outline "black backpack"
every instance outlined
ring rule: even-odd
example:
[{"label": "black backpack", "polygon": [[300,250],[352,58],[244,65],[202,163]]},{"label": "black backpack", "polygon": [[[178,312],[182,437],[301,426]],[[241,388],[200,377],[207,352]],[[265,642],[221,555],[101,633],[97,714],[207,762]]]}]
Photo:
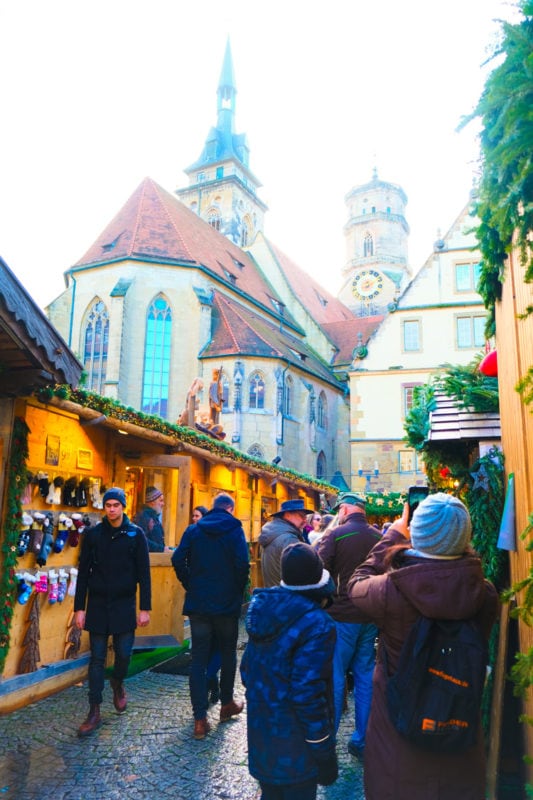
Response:
[{"label": "black backpack", "polygon": [[[421,616],[412,627],[402,647],[396,672],[387,680],[386,697],[389,716],[396,730],[413,744],[426,749],[451,752],[462,751],[474,745],[477,740],[482,696],[488,660],[488,647],[479,627],[474,621],[436,620]],[[387,666],[387,655],[383,647],[385,666]]]}]

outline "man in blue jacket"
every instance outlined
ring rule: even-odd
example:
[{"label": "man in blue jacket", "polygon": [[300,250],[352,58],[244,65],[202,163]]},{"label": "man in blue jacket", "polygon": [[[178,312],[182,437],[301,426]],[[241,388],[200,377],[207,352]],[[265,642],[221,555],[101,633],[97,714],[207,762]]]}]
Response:
[{"label": "man in blue jacket", "polygon": [[237,662],[237,646],[239,618],[249,571],[249,553],[241,522],[233,516],[234,500],[230,495],[220,494],[214,500],[212,509],[196,523],[186,528],[179,546],[172,555],[172,563],[178,579],[186,591],[183,614],[189,617],[191,633],[191,669],[189,683],[194,719],[194,739],[203,739],[211,729],[207,719],[208,699],[207,668],[211,652],[218,646],[221,660],[220,695],[221,702],[220,721],[224,722],[241,713],[244,704],[233,699],[233,693]]}]

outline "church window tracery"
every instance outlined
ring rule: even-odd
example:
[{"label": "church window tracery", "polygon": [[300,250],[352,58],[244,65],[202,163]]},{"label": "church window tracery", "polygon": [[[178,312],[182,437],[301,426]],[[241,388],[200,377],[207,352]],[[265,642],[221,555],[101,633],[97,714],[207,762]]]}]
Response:
[{"label": "church window tracery", "polygon": [[249,409],[264,409],[265,396],[265,384],[262,376],[260,372],[256,371],[250,376],[249,383]]},{"label": "church window tracery", "polygon": [[86,322],[83,337],[83,360],[85,369],[87,373],[87,387],[92,391],[102,394],[106,377],[109,335],[109,318],[106,306],[100,299],[96,299],[86,317]]},{"label": "church window tracery", "polygon": [[143,413],[156,414],[166,418],[168,410],[172,321],[172,314],[170,306],[163,295],[158,295],[151,303],[147,312],[143,383],[142,388],[142,409]]},{"label": "church window tracery", "polygon": [[372,256],[374,253],[373,238],[371,234],[367,233],[364,238],[363,250],[364,256]]},{"label": "church window tracery", "polygon": [[327,401],[325,393],[321,391],[318,398],[317,409],[317,425],[319,428],[326,429],[327,425]]}]

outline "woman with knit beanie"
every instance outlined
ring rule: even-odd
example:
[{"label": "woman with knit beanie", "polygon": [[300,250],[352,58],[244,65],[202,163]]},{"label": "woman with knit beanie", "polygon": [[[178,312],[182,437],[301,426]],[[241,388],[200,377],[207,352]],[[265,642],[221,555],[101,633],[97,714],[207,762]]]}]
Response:
[{"label": "woman with knit beanie", "polygon": [[348,590],[358,622],[374,622],[379,627],[379,647],[373,685],[373,699],[366,738],[364,782],[366,800],[426,800],[433,797],[442,800],[482,800],[485,796],[485,749],[480,718],[476,744],[460,752],[435,752],[419,748],[398,733],[389,718],[386,699],[387,680],[396,670],[402,645],[413,625],[420,616],[445,620],[476,620],[487,640],[499,610],[496,589],[484,578],[480,560],[471,548],[471,520],[467,509],[459,499],[449,494],[439,492],[430,495],[415,509],[409,530],[407,503],[401,518],[393,523],[348,583]]}]

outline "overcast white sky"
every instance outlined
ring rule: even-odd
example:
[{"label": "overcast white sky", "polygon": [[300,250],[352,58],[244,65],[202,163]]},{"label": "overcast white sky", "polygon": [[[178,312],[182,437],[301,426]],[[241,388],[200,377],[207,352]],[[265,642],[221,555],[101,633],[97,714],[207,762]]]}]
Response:
[{"label": "overcast white sky", "polygon": [[343,198],[353,186],[370,180],[374,164],[381,179],[402,185],[409,199],[406,214],[411,230],[409,260],[415,272],[430,253],[439,228],[444,235],[466,202],[477,166],[476,126],[455,133],[458,122],[475,107],[488,72],[480,67],[499,26],[492,20],[512,17],[513,5],[505,0],[270,0],[266,3],[249,0],[0,0],[1,131],[0,136],[0,253],[41,307],[64,289],[63,272],[80,258],[146,175],[170,191],[188,184],[183,169],[198,158],[210,127],[216,123],[216,93],[227,35],[231,40],[237,88],[236,131],[247,133],[251,150],[250,167],[263,186],[259,194],[269,207],[264,232],[288,255],[334,294],[338,290],[345,253],[343,229],[347,216]]}]

